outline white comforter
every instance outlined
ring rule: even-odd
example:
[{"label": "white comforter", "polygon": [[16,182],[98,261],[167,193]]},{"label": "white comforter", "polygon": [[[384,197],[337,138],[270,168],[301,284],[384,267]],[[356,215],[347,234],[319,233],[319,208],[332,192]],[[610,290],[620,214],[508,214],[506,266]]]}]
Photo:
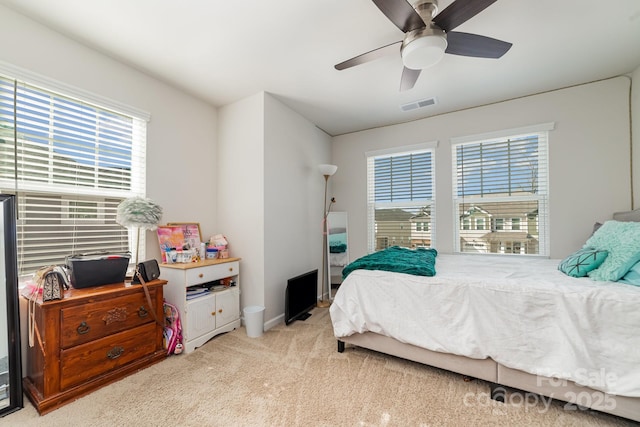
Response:
[{"label": "white comforter", "polygon": [[640,397],[640,288],[620,283],[596,282],[588,278],[570,278],[557,270],[558,261],[538,258],[439,254],[436,263],[436,277],[425,277],[379,271],[355,270],[340,286],[330,310],[334,333],[337,338],[370,331],[434,351],[456,354],[478,359],[491,358],[502,365],[534,374],[567,379],[613,394]]}]

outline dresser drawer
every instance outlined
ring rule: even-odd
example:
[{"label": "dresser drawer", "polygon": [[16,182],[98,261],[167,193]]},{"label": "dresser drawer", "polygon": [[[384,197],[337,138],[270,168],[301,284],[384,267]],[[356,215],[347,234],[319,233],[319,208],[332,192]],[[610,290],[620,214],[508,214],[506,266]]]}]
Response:
[{"label": "dresser drawer", "polygon": [[92,342],[79,345],[70,349],[61,351],[60,362],[61,369],[60,380],[60,386],[62,390],[87,381],[113,369],[153,353],[156,349],[155,335],[157,326],[155,322],[115,334]]},{"label": "dresser drawer", "polygon": [[[61,348],[67,348],[94,340],[127,329],[150,322],[155,322],[148,302],[141,287],[139,291],[132,294],[96,302],[92,304],[69,307],[61,309]],[[156,297],[156,289],[150,289],[150,295],[153,302]]]},{"label": "dresser drawer", "polygon": [[212,281],[217,280],[231,276],[237,275],[239,271],[239,262],[231,262],[190,269],[186,270],[186,285],[189,286],[205,283]]}]

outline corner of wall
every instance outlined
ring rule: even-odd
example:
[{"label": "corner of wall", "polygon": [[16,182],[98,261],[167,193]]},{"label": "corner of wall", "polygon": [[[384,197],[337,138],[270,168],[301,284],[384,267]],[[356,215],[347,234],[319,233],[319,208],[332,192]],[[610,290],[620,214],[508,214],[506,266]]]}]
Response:
[{"label": "corner of wall", "polygon": [[636,209],[640,207],[640,66],[631,74],[630,107],[630,130],[631,134],[632,166],[633,204],[632,208]]}]

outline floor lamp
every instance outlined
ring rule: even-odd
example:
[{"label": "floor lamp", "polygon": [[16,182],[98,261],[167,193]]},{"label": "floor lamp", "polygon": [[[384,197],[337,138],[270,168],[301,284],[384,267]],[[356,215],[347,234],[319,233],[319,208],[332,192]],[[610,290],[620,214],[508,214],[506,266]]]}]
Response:
[{"label": "floor lamp", "polygon": [[[333,175],[337,170],[337,165],[322,164],[318,167],[320,172],[324,177],[325,180],[323,204],[324,202],[322,226],[322,238],[323,242],[322,255],[321,296],[322,300],[318,301],[317,306],[325,308],[330,306],[331,303],[330,298],[330,289],[328,273],[327,244],[328,236],[327,218],[332,204],[336,201],[332,197],[327,209],[327,189],[329,177]],[[326,290],[327,300],[324,299]]]}]

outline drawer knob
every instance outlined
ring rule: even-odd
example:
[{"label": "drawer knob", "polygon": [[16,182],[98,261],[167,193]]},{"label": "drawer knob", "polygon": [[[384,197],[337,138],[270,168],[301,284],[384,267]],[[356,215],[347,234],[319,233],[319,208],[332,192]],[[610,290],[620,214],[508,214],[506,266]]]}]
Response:
[{"label": "drawer knob", "polygon": [[201,273],[197,276],[200,278],[203,278],[204,274],[203,276],[203,273]]},{"label": "drawer knob", "polygon": [[145,306],[140,306],[139,310],[138,311],[138,315],[140,318],[144,318],[148,316],[148,312]]},{"label": "drawer knob", "polygon": [[112,360],[116,359],[121,356],[124,352],[124,348],[120,346],[117,346],[113,348],[108,352],[107,353],[107,357]]},{"label": "drawer knob", "polygon": [[229,270],[231,273],[233,271],[233,267],[230,267]]},{"label": "drawer knob", "polygon": [[77,332],[79,335],[83,335],[88,333],[90,329],[89,325],[85,322],[83,321],[77,328]]},{"label": "drawer knob", "polygon": [[219,309],[218,312],[221,313],[224,311],[221,309]]},{"label": "drawer knob", "polygon": [[215,316],[216,314],[215,310],[214,312],[211,313],[212,316]]}]

